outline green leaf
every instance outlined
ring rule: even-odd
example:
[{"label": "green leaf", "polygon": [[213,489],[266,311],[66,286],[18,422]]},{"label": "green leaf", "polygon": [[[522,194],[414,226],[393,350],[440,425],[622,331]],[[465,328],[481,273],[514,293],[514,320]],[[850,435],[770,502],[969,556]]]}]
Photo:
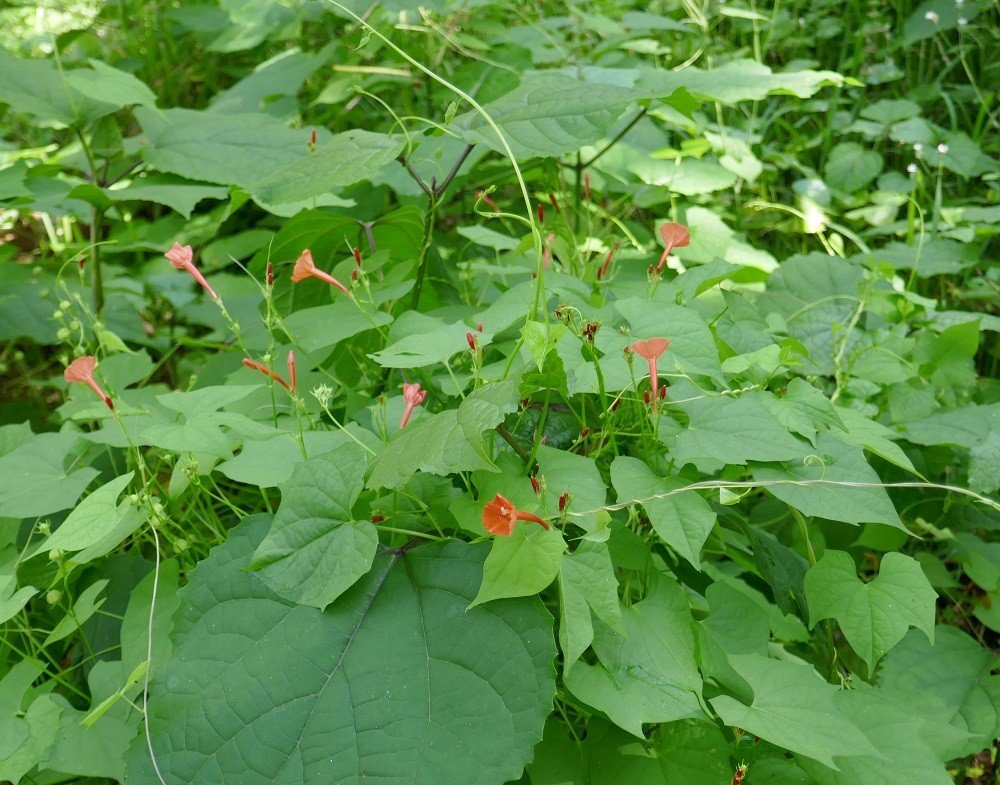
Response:
[{"label": "green leaf", "polygon": [[618,582],[615,576],[607,544],[583,540],[574,552],[563,559],[560,566],[559,585],[561,594],[559,640],[563,653],[563,669],[566,674],[594,639],[594,634],[591,612],[617,634],[625,635],[618,595]]},{"label": "green leaf", "polygon": [[36,548],[34,554],[56,549],[71,551],[81,551],[95,544],[116,528],[121,520],[132,507],[128,502],[118,503],[119,496],[135,475],[133,471],[112,480],[91,493],[76,507],[50,536]]},{"label": "green leaf", "polygon": [[368,330],[380,327],[392,322],[392,315],[384,311],[366,313],[360,310],[354,302],[346,301],[339,301],[332,304],[297,310],[283,319],[284,326],[291,338],[306,351],[310,353],[328,349],[345,340]]},{"label": "green leaf", "polygon": [[122,622],[120,635],[121,647],[120,678],[125,679],[138,667],[147,660],[150,617],[150,607],[153,602],[153,585],[155,580],[157,588],[152,626],[153,638],[151,667],[155,673],[169,660],[172,647],[169,636],[172,628],[174,611],[178,607],[179,565],[175,559],[168,559],[160,564],[158,577],[152,570],[130,593]]},{"label": "green leaf", "polygon": [[[763,484],[770,493],[806,515],[854,524],[867,523],[880,523],[906,530],[877,474],[865,460],[861,450],[825,433],[820,433],[815,446],[820,460],[806,458],[780,466],[753,465],[753,479]],[[860,483],[860,488],[850,483]]]},{"label": "green leaf", "polygon": [[45,124],[63,126],[72,124],[77,117],[74,96],[79,100],[83,99],[66,85],[55,64],[46,60],[27,60],[16,57],[0,45],[0,101],[9,105],[15,112],[30,115]]},{"label": "green leaf", "polygon": [[32,682],[46,670],[38,661],[25,659],[13,665],[0,682],[0,777],[17,785],[25,775],[43,759],[54,742],[58,733],[61,708],[50,695],[39,695],[22,712],[22,706]]},{"label": "green leaf", "polygon": [[536,523],[518,522],[510,536],[496,536],[484,565],[482,583],[473,605],[478,605],[497,599],[535,595],[547,587],[558,576],[566,545],[562,533],[556,529],[546,530]]},{"label": "green leaf", "polygon": [[929,747],[919,717],[904,710],[887,699],[876,689],[840,691],[836,696],[836,707],[861,730],[877,751],[878,755],[838,757],[837,761],[840,771],[834,771],[806,758],[799,758],[799,764],[818,785],[952,785],[953,781],[942,762],[938,760]]},{"label": "green leaf", "polygon": [[[632,90],[606,85],[587,83],[564,75],[534,74],[524,78],[517,88],[495,101],[486,104],[483,108],[501,130],[516,158],[555,157],[578,150],[584,146],[600,141],[632,101],[641,96]],[[469,143],[481,143],[502,154],[505,150],[495,132],[478,113],[470,112],[456,120],[462,135]]]},{"label": "green leaf", "polygon": [[396,433],[387,445],[372,459],[372,469],[367,485],[372,488],[398,488],[418,471],[444,475],[460,471],[497,470],[483,445],[482,434],[502,423],[504,416],[517,408],[517,383],[511,380],[484,386],[467,396],[457,408],[422,417]]},{"label": "green leaf", "polygon": [[686,484],[677,477],[664,478],[656,477],[645,463],[636,458],[625,456],[617,456],[611,466],[611,478],[620,504],[641,502],[656,534],[696,568],[700,569],[700,552],[716,522],[716,515],[706,500],[695,491],[684,491],[659,499],[648,498],[676,491]]},{"label": "green leaf", "polygon": [[369,180],[383,167],[395,160],[403,147],[403,141],[383,134],[354,129],[336,135],[319,145],[316,150],[270,173],[251,186],[251,190],[263,202],[277,204],[304,201],[321,195],[333,189],[351,185],[362,180]]},{"label": "green leaf", "polygon": [[142,127],[148,144],[141,148],[146,162],[156,169],[194,180],[249,188],[269,175],[307,156],[308,132],[292,130],[279,120],[260,114],[222,114],[178,108],[162,110],[142,107],[134,111]]},{"label": "green leaf", "polygon": [[68,84],[90,99],[120,107],[135,105],[155,106],[156,96],[149,87],[132,74],[115,68],[95,59],[89,59],[90,69],[76,69],[66,72],[65,77]]},{"label": "green leaf", "polygon": [[687,599],[682,588],[670,575],[656,575],[654,589],[643,601],[622,610],[625,635],[619,635],[602,624],[596,625],[594,647],[600,664],[576,663],[565,678],[566,687],[579,699],[605,714],[618,726],[642,739],[642,723],[662,722],[703,716],[700,701],[702,682],[696,663],[694,627]]},{"label": "green leaf", "polygon": [[25,444],[0,458],[0,517],[21,518],[47,515],[73,506],[86,487],[98,474],[97,470],[87,467],[67,471],[64,467],[68,453],[77,440],[76,433],[40,433]]},{"label": "green leaf", "polygon": [[352,509],[363,488],[367,464],[365,450],[353,442],[346,442],[328,453],[310,458],[296,467],[290,480],[281,487],[282,503],[269,532],[255,553],[250,568],[257,570],[262,581],[280,596],[298,603],[324,608],[346,591],[370,570],[378,544],[378,530],[368,521],[353,520]]},{"label": "green leaf", "polygon": [[925,739],[943,761],[972,754],[993,743],[1000,732],[1000,674],[993,673],[1000,663],[996,654],[982,647],[968,635],[954,627],[938,626],[931,645],[925,634],[912,630],[884,658],[879,669],[878,682],[883,693],[925,724]]},{"label": "green leaf", "polygon": [[46,646],[61,640],[81,629],[85,622],[93,616],[105,602],[105,598],[97,599],[109,583],[109,579],[100,579],[91,584],[77,596],[70,612],[63,616],[43,641]]},{"label": "green leaf", "polygon": [[[325,611],[280,600],[245,568],[269,523],[266,517],[255,517],[231,532],[228,541],[196,568],[181,596],[183,611],[174,634],[174,656],[152,685],[149,708],[153,750],[167,782],[227,785],[251,783],[356,782],[360,773],[411,785],[499,785],[520,776],[552,707],[554,692],[554,650],[551,619],[537,600],[506,600],[467,610],[477,588],[485,548],[455,542],[381,554],[369,575]],[[131,785],[157,782],[142,738],[133,746],[127,782]]]},{"label": "green leaf", "polygon": [[[670,346],[660,360],[658,368],[662,376],[674,372],[708,376],[721,381],[721,370],[718,353],[712,333],[696,310],[657,300],[651,301],[636,296],[615,302],[615,308],[630,324],[633,338],[640,339],[664,337],[670,340]],[[643,370],[638,365],[643,361],[633,359],[637,377],[643,376]]]},{"label": "green leaf", "polygon": [[[299,434],[290,432],[280,432],[264,439],[246,439],[239,454],[215,467],[219,472],[235,481],[264,488],[280,486],[290,479],[295,468],[304,461],[302,447],[298,440]],[[349,440],[348,433],[363,441],[368,440],[373,446],[381,444],[372,433],[361,428],[355,423],[348,423],[343,431],[306,431],[301,435],[307,456],[315,456],[327,453]]]},{"label": "green leaf", "polygon": [[624,782],[633,785],[733,785],[733,767],[730,761],[731,747],[716,724],[700,720],[668,723],[660,726],[651,738],[648,746],[637,743],[635,738],[619,730],[592,720],[588,725],[588,733],[584,745],[590,764],[590,779],[588,785],[619,785]]},{"label": "green leaf", "polygon": [[827,550],[822,557],[806,574],[804,585],[810,613],[810,624],[813,628],[821,619],[834,618],[853,649],[872,669],[882,656],[900,641],[911,626],[921,629],[933,642],[936,594],[916,560],[897,552],[886,553],[882,558],[878,576],[867,584],[860,582],[852,556],[842,551]]},{"label": "green leaf", "polygon": [[861,145],[853,142],[842,142],[831,148],[824,172],[825,181],[832,188],[845,193],[850,194],[863,189],[876,179],[883,169],[883,158],[876,152],[864,149]]},{"label": "green leaf", "polygon": [[749,461],[777,461],[788,460],[804,455],[807,446],[795,438],[771,413],[762,394],[751,393],[738,397],[711,397],[680,404],[690,415],[689,427],[677,434],[673,456],[681,463],[702,461],[708,459],[727,464],[744,464]]},{"label": "green leaf", "polygon": [[696,67],[688,67],[678,71],[650,69],[643,71],[637,87],[653,90],[662,95],[668,94],[678,87],[684,87],[694,96],[733,105],[739,101],[761,100],[772,94],[788,94],[807,99],[826,85],[841,85],[844,81],[842,76],[834,72],[805,70],[774,73],[770,68],[754,60],[737,59],[716,68],[703,70]]},{"label": "green leaf", "polygon": [[119,188],[111,188],[104,191],[107,197],[113,201],[149,201],[168,206],[186,218],[190,218],[192,212],[199,202],[206,199],[221,200],[228,196],[227,189],[217,186],[199,183],[171,175],[146,174]]},{"label": "green leaf", "polygon": [[800,755],[814,759],[833,769],[838,769],[833,757],[857,755],[877,755],[877,751],[853,722],[837,708],[835,696],[839,692],[834,686],[822,680],[810,665],[776,660],[752,654],[748,655],[730,655],[729,659],[734,668],[753,690],[753,703],[746,705],[725,694],[709,701],[725,724],[741,728],[770,742]]}]

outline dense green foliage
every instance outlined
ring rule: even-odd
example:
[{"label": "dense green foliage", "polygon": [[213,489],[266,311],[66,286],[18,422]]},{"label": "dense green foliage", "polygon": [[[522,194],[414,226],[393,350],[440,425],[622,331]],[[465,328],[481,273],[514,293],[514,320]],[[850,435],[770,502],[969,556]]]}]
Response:
[{"label": "dense green foliage", "polygon": [[999,12],[988,0],[906,2],[509,2],[276,0],[89,1],[0,7],[0,686],[0,782],[239,783],[364,783],[428,785],[933,785],[994,782],[1000,718],[1000,401]]}]

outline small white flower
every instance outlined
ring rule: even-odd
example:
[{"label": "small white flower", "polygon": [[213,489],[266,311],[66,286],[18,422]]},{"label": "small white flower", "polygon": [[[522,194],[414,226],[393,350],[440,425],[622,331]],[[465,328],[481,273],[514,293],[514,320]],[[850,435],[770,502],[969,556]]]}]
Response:
[{"label": "small white flower", "polygon": [[964,4],[965,0],[955,0],[955,6],[961,8]]},{"label": "small white flower", "polygon": [[913,144],[913,149],[914,153],[918,154],[922,151],[923,147],[922,143],[917,142]]},{"label": "small white flower", "polygon": [[918,171],[918,167],[916,163],[910,163],[906,168],[908,173],[914,174]]},{"label": "small white flower", "polygon": [[943,155],[948,153],[949,149],[948,145],[944,143],[939,143],[936,148],[939,153]]},{"label": "small white flower", "polygon": [[936,25],[939,21],[939,16],[935,11],[930,10],[925,13],[924,18],[929,21]]},{"label": "small white flower", "polygon": [[964,17],[959,17],[957,20],[957,25],[965,27],[968,23],[968,19]]}]

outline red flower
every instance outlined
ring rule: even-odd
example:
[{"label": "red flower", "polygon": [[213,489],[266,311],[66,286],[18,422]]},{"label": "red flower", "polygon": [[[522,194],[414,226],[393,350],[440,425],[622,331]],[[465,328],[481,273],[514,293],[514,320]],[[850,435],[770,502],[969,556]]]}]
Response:
[{"label": "red flower", "polygon": [[484,528],[492,534],[499,536],[509,536],[512,532],[517,521],[524,521],[537,523],[547,530],[551,529],[549,523],[536,515],[517,509],[512,502],[500,494],[496,494],[494,498],[484,506],[482,518]]},{"label": "red flower", "polygon": [[248,358],[243,358],[242,363],[248,368],[259,372],[277,382],[287,390],[292,391],[292,386],[283,377],[272,370],[262,363]]},{"label": "red flower", "polygon": [[407,424],[411,416],[414,409],[426,399],[427,392],[421,389],[420,383],[403,383],[403,397],[406,405],[400,423],[400,429],[404,428]]},{"label": "red flower", "polygon": [[64,378],[67,383],[85,383],[99,396],[110,410],[114,409],[113,403],[94,378],[93,374],[96,367],[96,359],[92,356],[83,356],[73,361],[64,371]]},{"label": "red flower", "polygon": [[656,411],[658,402],[658,374],[657,363],[659,359],[669,346],[669,340],[665,338],[652,338],[652,339],[636,341],[628,347],[648,362],[653,410]]},{"label": "red flower", "polygon": [[665,264],[668,257],[674,248],[683,247],[687,247],[690,243],[690,234],[687,228],[679,223],[668,222],[661,225],[659,232],[665,247],[655,271],[660,272]]},{"label": "red flower", "polygon": [[213,299],[219,299],[214,290],[194,264],[192,247],[189,245],[183,246],[175,242],[170,250],[164,255],[171,263],[174,268],[188,273],[208,294]]},{"label": "red flower", "polygon": [[314,261],[310,249],[305,249],[298,258],[295,264],[291,278],[294,283],[296,283],[311,277],[316,278],[338,288],[344,293],[350,296],[350,291],[346,286],[329,274],[324,271],[317,268]]}]

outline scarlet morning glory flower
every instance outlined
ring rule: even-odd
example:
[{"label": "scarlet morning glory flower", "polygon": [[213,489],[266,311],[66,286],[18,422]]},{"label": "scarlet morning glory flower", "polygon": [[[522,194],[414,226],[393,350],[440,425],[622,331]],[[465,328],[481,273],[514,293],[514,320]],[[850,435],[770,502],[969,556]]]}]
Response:
[{"label": "scarlet morning glory flower", "polygon": [[93,375],[97,363],[95,357],[87,355],[76,359],[64,370],[64,378],[67,383],[83,383],[88,385],[103,401],[108,408],[114,410],[114,405],[110,398],[103,390],[95,379]]},{"label": "scarlet morning glory flower", "polygon": [[496,494],[496,496],[484,506],[482,518],[484,528],[492,534],[499,536],[509,536],[512,532],[517,521],[525,521],[537,523],[547,530],[551,529],[550,523],[533,514],[517,509],[512,502],[500,494]]},{"label": "scarlet morning glory flower", "polygon": [[664,243],[665,247],[655,271],[660,272],[665,264],[668,257],[674,248],[685,247],[689,245],[691,239],[689,231],[686,227],[679,223],[667,222],[660,226],[659,232]]},{"label": "scarlet morning glory flower", "polygon": [[245,367],[258,372],[272,379],[289,391],[293,391],[292,385],[281,376],[262,363],[248,358],[243,358],[242,362]]},{"label": "scarlet morning glory flower", "polygon": [[176,241],[170,250],[164,255],[171,263],[174,268],[188,273],[208,294],[213,299],[219,299],[216,293],[200,271],[194,266],[193,251],[190,245],[182,246]]},{"label": "scarlet morning glory flower", "polygon": [[346,294],[350,296],[350,290],[343,284],[331,275],[316,267],[310,249],[305,249],[298,258],[295,264],[291,278],[292,281],[296,283],[311,277],[316,278],[339,289]]},{"label": "scarlet morning glory flower", "polygon": [[657,363],[659,359],[669,346],[669,340],[665,338],[653,338],[646,340],[639,340],[630,345],[629,348],[648,362],[651,390],[651,397],[654,412],[657,408],[658,400],[658,374]]},{"label": "scarlet morning glory flower", "polygon": [[419,383],[403,383],[403,397],[406,405],[400,423],[400,429],[404,428],[407,424],[415,407],[423,403],[427,394],[425,390],[422,390]]}]

